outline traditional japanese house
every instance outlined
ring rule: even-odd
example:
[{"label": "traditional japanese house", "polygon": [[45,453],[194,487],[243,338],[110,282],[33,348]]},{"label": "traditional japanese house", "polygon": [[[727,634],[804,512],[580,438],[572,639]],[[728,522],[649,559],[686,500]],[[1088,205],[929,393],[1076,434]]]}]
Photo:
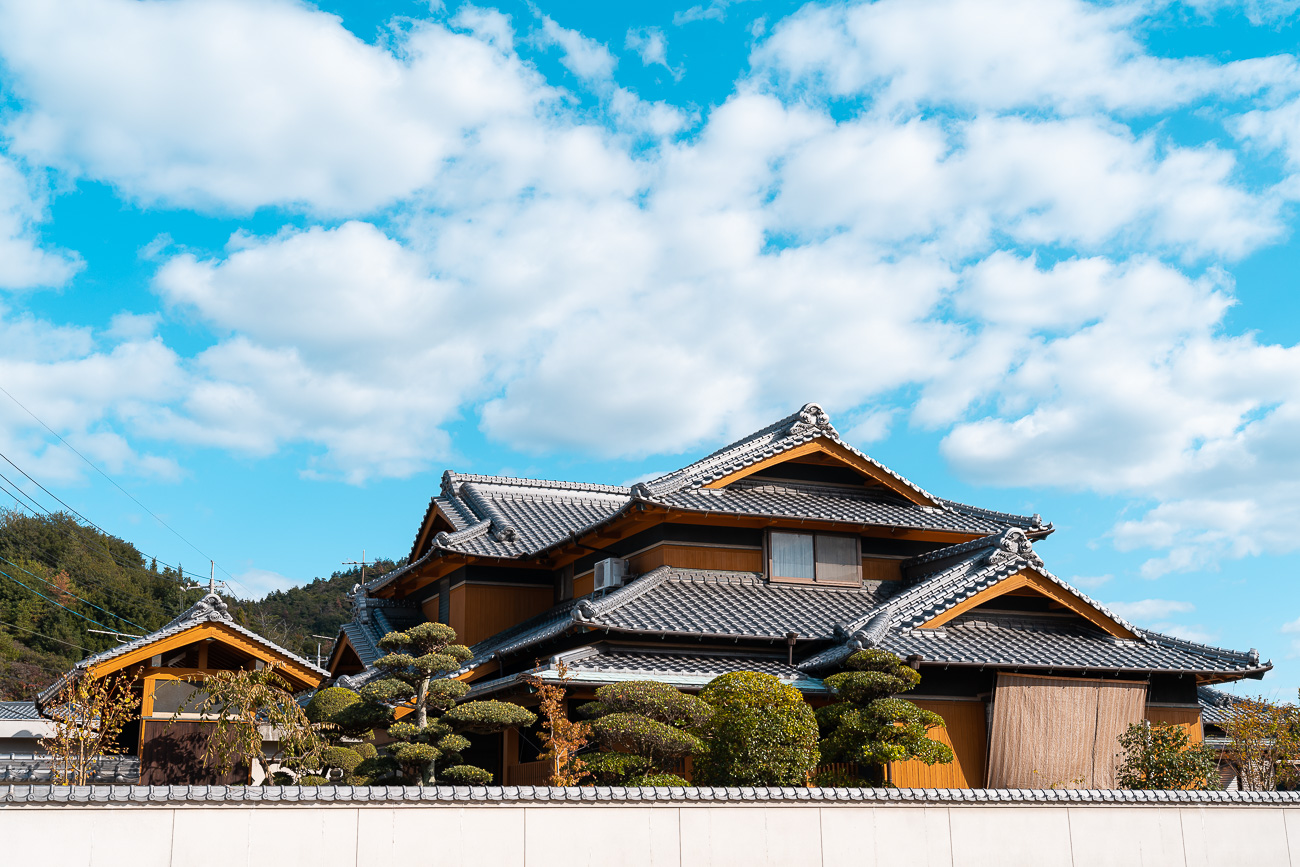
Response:
[{"label": "traditional japanese house", "polygon": [[[471,696],[528,699],[519,675],[530,670],[555,679],[561,661],[569,669],[575,699],[604,683],[653,678],[693,691],[724,671],[753,670],[770,673],[799,688],[813,703],[826,700],[823,682],[856,648],[884,648],[920,670],[922,682],[909,699],[942,715],[948,726],[932,735],[951,744],[957,760],[949,765],[896,764],[889,771],[895,785],[933,787],[1113,786],[1117,734],[1141,718],[1179,722],[1201,738],[1197,686],[1261,676],[1271,667],[1255,653],[1216,648],[1141,629],[1052,574],[1035,548],[1054,528],[1040,518],[980,509],[933,495],[844,442],[821,407],[811,405],[682,469],[631,487],[446,473],[417,531],[408,565],[353,590],[354,620],[344,626],[328,666],[343,685],[357,686],[373,676],[380,636],[425,620],[448,622],[472,648],[473,657],[455,676],[472,684]],[[501,783],[543,782],[535,750],[509,732],[494,745]]]},{"label": "traditional japanese house", "polygon": [[[213,590],[161,629],[114,648],[88,656],[37,696],[34,709],[50,719],[59,713],[59,700],[65,684],[77,678],[129,677],[138,702],[139,716],[123,731],[120,745],[125,756],[138,758],[138,783],[144,785],[181,784],[245,784],[260,770],[241,766],[224,776],[202,763],[208,725],[199,713],[195,693],[200,691],[202,678],[220,670],[261,669],[272,664],[295,691],[314,690],[328,675],[324,670],[234,622],[226,603]],[[268,730],[265,737],[273,738],[275,733]]]}]

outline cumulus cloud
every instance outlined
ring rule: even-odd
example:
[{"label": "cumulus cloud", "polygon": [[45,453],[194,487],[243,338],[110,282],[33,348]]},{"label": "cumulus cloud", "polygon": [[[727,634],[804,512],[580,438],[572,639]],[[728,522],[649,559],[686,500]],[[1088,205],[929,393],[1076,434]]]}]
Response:
[{"label": "cumulus cloud", "polygon": [[[755,45],[752,73],[707,114],[644,99],[620,85],[609,47],[542,15],[521,25],[479,7],[408,23],[373,45],[354,38],[335,17],[293,2],[64,0],[43,4],[0,3],[0,49],[23,107],[7,116],[5,138],[21,161],[108,183],[139,201],[237,211],[272,205],[338,218],[264,234],[235,233],[223,250],[183,251],[163,241],[148,248],[165,308],[210,330],[212,345],[182,360],[153,336],[155,323],[123,314],[103,334],[50,332],[62,353],[13,331],[13,356],[40,360],[46,377],[66,364],[121,365],[150,354],[158,370],[149,396],[115,392],[69,426],[119,423],[133,435],[267,455],[302,442],[317,456],[304,473],[358,480],[415,473],[449,454],[448,424],[469,415],[492,440],[523,451],[568,451],[606,458],[678,453],[742,433],[813,397],[842,412],[845,430],[864,443],[913,426],[944,432],[943,455],[973,481],[1084,489],[1129,498],[1135,506],[1111,534],[1119,548],[1150,550],[1149,576],[1264,551],[1294,550],[1300,498],[1285,482],[1297,476],[1299,350],[1228,329],[1235,262],[1285,237],[1296,181],[1264,171],[1233,135],[1287,150],[1296,63],[1289,56],[1235,60],[1155,55],[1142,36],[1157,7],[1053,0],[927,0],[808,4]],[[543,80],[527,50],[554,50],[596,107]],[[644,62],[668,64],[663,35],[646,30],[627,37]],[[1151,113],[1208,107],[1191,133],[1175,136]],[[686,10],[681,22],[722,16],[726,2]],[[5,233],[35,245],[29,216]]]},{"label": "cumulus cloud", "polygon": [[80,258],[71,252],[49,249],[42,245],[36,230],[45,215],[42,203],[34,193],[31,182],[11,160],[0,154],[0,289],[16,290],[63,286],[83,266]]},{"label": "cumulus cloud", "polygon": [[146,0],[61,0],[46,3],[0,2],[0,46],[12,88],[27,108],[11,116],[4,129],[11,151],[35,162],[108,182],[144,202],[240,211],[278,204],[327,213],[363,212],[388,204],[434,182],[442,165],[464,153],[469,134],[491,125],[511,125],[532,117],[552,91],[505,46],[493,39],[492,19],[482,15],[458,19],[478,28],[466,33],[436,22],[418,22],[398,38],[399,52],[362,42],[343,27],[339,19],[292,0]]}]

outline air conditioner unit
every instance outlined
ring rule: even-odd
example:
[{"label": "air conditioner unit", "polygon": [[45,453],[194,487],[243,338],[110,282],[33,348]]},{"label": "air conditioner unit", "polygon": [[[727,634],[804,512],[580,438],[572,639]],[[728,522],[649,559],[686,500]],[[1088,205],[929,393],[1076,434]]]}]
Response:
[{"label": "air conditioner unit", "polygon": [[622,586],[627,576],[628,566],[628,560],[617,558],[609,558],[597,562],[594,567],[594,591],[608,591]]}]

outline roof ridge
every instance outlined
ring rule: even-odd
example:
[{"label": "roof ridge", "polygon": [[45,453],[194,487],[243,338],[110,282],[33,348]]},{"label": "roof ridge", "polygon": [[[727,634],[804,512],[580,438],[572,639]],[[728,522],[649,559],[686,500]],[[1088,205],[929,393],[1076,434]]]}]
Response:
[{"label": "roof ridge", "polygon": [[630,495],[632,489],[627,486],[569,481],[463,473],[446,470],[443,475],[444,496],[454,496],[458,494],[461,486],[467,483],[473,483],[557,490],[588,491],[598,493],[618,493]]},{"label": "roof ridge", "polygon": [[1158,643],[1170,645],[1208,655],[1217,655],[1231,660],[1248,662],[1255,664],[1259,664],[1259,656],[1258,651],[1254,649],[1244,652],[1229,649],[1181,638],[1152,630],[1134,630]]},{"label": "roof ridge", "polygon": [[656,568],[640,576],[598,600],[584,599],[573,610],[574,619],[593,621],[642,595],[670,578],[674,567],[664,565]]},{"label": "roof ridge", "polygon": [[1018,523],[1022,522],[1028,525],[1026,529],[1052,529],[1052,523],[1043,524],[1041,515],[1037,513],[1029,516],[971,505],[944,498],[936,498],[939,502],[955,511],[974,516],[997,520],[1007,523]]}]

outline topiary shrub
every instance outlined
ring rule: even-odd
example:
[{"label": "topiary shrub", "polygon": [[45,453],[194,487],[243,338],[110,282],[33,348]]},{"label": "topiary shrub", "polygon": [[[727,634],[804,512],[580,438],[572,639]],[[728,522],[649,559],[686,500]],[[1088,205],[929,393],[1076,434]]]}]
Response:
[{"label": "topiary shrub", "polygon": [[950,747],[928,737],[928,730],[945,726],[942,717],[894,695],[913,689],[920,681],[920,674],[887,651],[869,649],[856,652],[846,661],[847,671],[831,675],[824,680],[836,701],[818,710],[816,716],[824,736],[821,742],[821,752],[829,761],[856,763],[872,785],[885,785],[884,769],[889,762],[915,759],[931,764],[952,762],[954,757]]},{"label": "topiary shrub", "polygon": [[330,784],[329,780],[323,776],[315,775],[303,775],[298,780],[298,785],[303,786],[324,786]]},{"label": "topiary shrub", "polygon": [[441,781],[459,785],[489,785],[493,779],[493,774],[479,767],[468,765],[457,765],[442,770],[440,777]]},{"label": "topiary shrub", "polygon": [[322,763],[326,769],[342,771],[341,780],[346,783],[350,783],[350,777],[364,759],[358,752],[350,748],[341,746],[334,746],[325,749],[322,753]]},{"label": "topiary shrub", "polygon": [[369,742],[362,742],[351,747],[365,760],[369,760],[377,758],[378,752],[374,744]]},{"label": "topiary shrub", "polygon": [[702,729],[704,750],[695,760],[695,781],[700,784],[722,786],[792,786],[804,784],[819,760],[817,721],[811,708],[796,688],[782,683],[773,675],[744,671],[721,675],[710,682],[699,697],[713,707],[711,720]]},{"label": "topiary shrub", "polygon": [[640,776],[635,776],[627,779],[624,785],[631,787],[690,787],[690,783],[680,776],[672,774],[647,774]]},{"label": "topiary shrub", "polygon": [[531,726],[537,719],[536,714],[516,704],[495,700],[483,700],[464,703],[451,708],[442,718],[458,731],[483,734],[496,733],[510,728]]},{"label": "topiary shrub", "polygon": [[702,740],[685,728],[703,725],[712,714],[712,708],[698,698],[682,693],[674,687],[654,681],[632,681],[602,687],[596,691],[596,701],[583,705],[579,712],[596,719],[590,726],[592,736],[602,749],[600,753],[582,757],[587,770],[600,782],[613,784],[626,783],[649,776],[673,776],[666,766],[703,750]]},{"label": "topiary shrub", "polygon": [[361,698],[355,691],[341,687],[333,686],[317,690],[305,707],[305,713],[309,721],[316,723],[331,722],[333,717],[347,708],[361,702]]}]

